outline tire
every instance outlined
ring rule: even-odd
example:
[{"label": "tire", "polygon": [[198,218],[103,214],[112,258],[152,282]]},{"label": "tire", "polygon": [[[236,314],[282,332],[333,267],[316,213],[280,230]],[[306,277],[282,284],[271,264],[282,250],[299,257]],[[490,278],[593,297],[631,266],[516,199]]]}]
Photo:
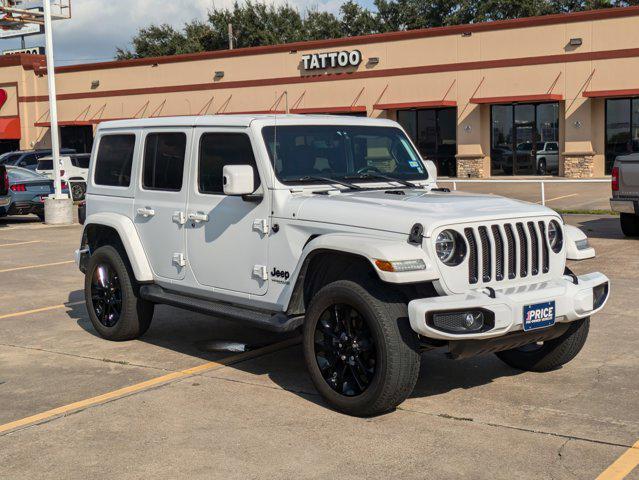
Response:
[{"label": "tire", "polygon": [[[124,254],[112,246],[102,246],[93,253],[89,260],[85,277],[85,295],[87,311],[94,327],[101,337],[113,341],[123,341],[135,339],[144,334],[150,326],[154,310],[154,304],[138,297],[134,277]],[[106,306],[106,301],[94,300],[94,296],[101,297],[106,289],[100,286],[98,268],[102,268],[104,272],[113,277],[114,289],[111,290],[109,306]]]},{"label": "tire", "polygon": [[45,216],[44,212],[40,213],[37,213],[37,215],[38,217],[41,222],[45,222]]},{"label": "tire", "polygon": [[[303,336],[305,362],[315,387],[332,408],[347,414],[364,417],[382,414],[394,408],[405,400],[413,390],[419,375],[420,361],[417,336],[409,324],[406,303],[393,292],[382,288],[374,279],[361,282],[340,280],[323,287],[314,297],[307,311]],[[341,386],[331,386],[325,375],[330,377],[330,368],[324,363],[324,374],[320,366],[324,347],[316,340],[316,335],[326,341],[327,337],[324,330],[316,332],[316,328],[322,329],[323,321],[339,308],[349,308],[361,316],[353,320],[351,311],[351,332],[358,332],[344,342],[362,348],[363,354],[371,355],[366,360],[374,365],[365,389],[355,395],[337,391]],[[373,348],[362,346],[367,342],[357,337],[363,330],[355,331],[354,326],[360,317],[363,321],[364,330],[368,329]],[[354,378],[355,365],[343,367],[342,378]],[[349,384],[345,379],[341,387]],[[340,361],[334,356],[336,364]],[[360,360],[359,366],[364,366]]]},{"label": "tire", "polygon": [[567,331],[561,336],[555,339],[543,343],[539,348],[532,350],[527,350],[526,347],[499,352],[495,353],[498,358],[508,365],[519,370],[538,372],[545,372],[555,370],[575,358],[584,346],[589,332],[589,318],[585,318],[571,323]]},{"label": "tire", "polygon": [[625,236],[630,237],[639,237],[639,215],[637,215],[626,213],[621,213],[620,216],[621,229]]},{"label": "tire", "polygon": [[547,171],[547,169],[546,160],[542,158],[542,159],[539,160],[538,167],[538,175],[546,175]]}]

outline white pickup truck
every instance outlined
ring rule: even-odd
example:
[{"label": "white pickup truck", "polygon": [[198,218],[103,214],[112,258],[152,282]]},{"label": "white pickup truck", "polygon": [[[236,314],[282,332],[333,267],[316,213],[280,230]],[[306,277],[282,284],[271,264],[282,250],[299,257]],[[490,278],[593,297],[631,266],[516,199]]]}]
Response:
[{"label": "white pickup truck", "polygon": [[629,237],[639,237],[639,153],[626,155],[617,157],[613,166],[612,177],[612,193],[611,206],[612,210],[620,213],[620,217],[621,227],[624,234]]},{"label": "white pickup truck", "polygon": [[155,304],[167,304],[213,315],[276,332],[290,332],[302,328],[306,366],[317,389],[332,407],[349,414],[365,416],[383,413],[401,403],[412,391],[420,371],[420,353],[432,349],[447,350],[453,359],[492,352],[515,369],[550,371],[573,359],[585,344],[591,315],[602,309],[609,296],[609,281],[601,272],[577,276],[566,267],[566,260],[590,259],[595,254],[581,230],[565,225],[558,213],[541,206],[500,197],[450,192],[437,186],[434,164],[424,161],[401,127],[393,121],[349,117],[272,115],[185,117],[106,122],[99,126],[88,180],[87,215],[77,261],[85,276],[86,305],[94,327],[104,338],[119,341],[137,338],[149,329]]}]

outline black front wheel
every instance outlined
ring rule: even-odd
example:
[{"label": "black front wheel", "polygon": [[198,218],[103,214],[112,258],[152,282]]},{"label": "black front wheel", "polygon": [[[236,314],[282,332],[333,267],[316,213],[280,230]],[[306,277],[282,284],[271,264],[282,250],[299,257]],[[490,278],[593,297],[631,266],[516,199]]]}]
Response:
[{"label": "black front wheel", "polygon": [[152,319],[154,308],[153,304],[138,297],[130,269],[119,250],[111,246],[104,246],[99,248],[92,254],[88,264],[85,279],[85,296],[87,309],[92,323],[97,332],[105,339],[116,341],[121,341],[135,339],[144,334],[148,329]]},{"label": "black front wheel", "polygon": [[626,213],[620,213],[620,221],[622,230],[625,236],[630,237],[639,237],[639,215],[637,215]]},{"label": "black front wheel", "polygon": [[416,335],[409,325],[406,303],[392,293],[383,289],[374,281],[367,281],[362,284],[351,281],[341,280],[324,286],[313,299],[306,314],[303,343],[306,364],[314,385],[333,408],[348,414],[358,416],[371,416],[389,411],[405,400],[412,391],[418,378],[420,362]]}]

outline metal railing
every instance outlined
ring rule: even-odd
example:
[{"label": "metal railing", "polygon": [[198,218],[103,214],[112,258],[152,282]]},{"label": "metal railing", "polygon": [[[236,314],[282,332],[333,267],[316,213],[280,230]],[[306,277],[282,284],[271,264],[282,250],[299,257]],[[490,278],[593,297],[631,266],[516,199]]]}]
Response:
[{"label": "metal railing", "polygon": [[438,183],[453,183],[453,190],[457,191],[457,184],[475,184],[498,183],[540,183],[541,204],[545,206],[546,204],[546,193],[545,184],[566,184],[571,183],[575,184],[584,183],[601,183],[610,184],[611,180],[609,179],[527,179],[473,179],[437,178]]}]

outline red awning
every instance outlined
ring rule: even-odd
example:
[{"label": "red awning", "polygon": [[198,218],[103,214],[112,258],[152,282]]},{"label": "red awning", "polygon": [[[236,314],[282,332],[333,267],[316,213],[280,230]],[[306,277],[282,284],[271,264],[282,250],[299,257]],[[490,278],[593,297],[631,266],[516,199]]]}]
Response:
[{"label": "red awning", "polygon": [[563,100],[563,95],[559,94],[536,94],[532,95],[521,95],[513,96],[491,97],[482,97],[484,98],[476,97],[470,99],[470,103],[477,104],[489,104],[512,103],[539,102],[546,102],[559,101]]},{"label": "red awning", "polygon": [[397,110],[406,109],[429,108],[433,108],[456,107],[457,105],[456,101],[442,100],[437,100],[435,101],[407,102],[399,103],[382,103],[374,105],[374,109],[379,110]]},{"label": "red awning", "polygon": [[639,88],[637,89],[609,90],[593,91],[583,91],[583,97],[590,98],[607,98],[624,97],[639,96]]},{"label": "red awning", "polygon": [[290,110],[291,113],[298,114],[329,114],[352,113],[366,113],[368,109],[364,106],[338,106],[334,107],[326,107],[304,108],[294,108]]},{"label": "red awning", "polygon": [[17,117],[10,117],[0,118],[0,140],[17,140],[21,139],[21,126],[20,117],[16,116]]}]

